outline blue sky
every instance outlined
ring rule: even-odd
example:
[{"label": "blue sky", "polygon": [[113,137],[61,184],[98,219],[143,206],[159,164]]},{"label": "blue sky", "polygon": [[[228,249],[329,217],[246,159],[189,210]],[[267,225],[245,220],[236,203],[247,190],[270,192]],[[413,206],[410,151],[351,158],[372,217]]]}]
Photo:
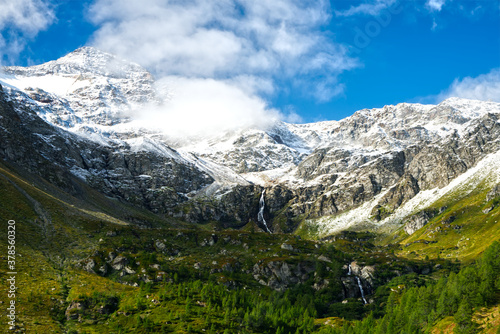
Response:
[{"label": "blue sky", "polygon": [[262,1],[236,0],[172,1],[150,0],[139,1],[131,0],[4,0],[0,5],[0,51],[2,65],[33,65],[56,59],[81,46],[91,45],[137,62],[147,68],[158,78],[179,78],[186,88],[191,81],[231,92],[228,86],[235,87],[248,96],[287,120],[305,122],[343,118],[360,109],[404,102],[436,103],[449,96],[459,96],[468,98],[500,100],[500,2],[496,0],[421,0],[308,1],[288,0]]}]

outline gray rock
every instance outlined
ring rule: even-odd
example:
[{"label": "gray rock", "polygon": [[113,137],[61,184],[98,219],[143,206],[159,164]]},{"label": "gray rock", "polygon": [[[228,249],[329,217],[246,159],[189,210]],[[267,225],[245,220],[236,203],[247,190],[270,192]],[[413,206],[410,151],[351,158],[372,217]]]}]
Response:
[{"label": "gray rock", "polygon": [[374,275],[375,271],[375,267],[373,266],[364,266],[360,265],[355,261],[351,263],[351,276],[358,276],[371,285],[373,284]]},{"label": "gray rock", "polygon": [[315,282],[313,285],[313,288],[317,291],[321,290],[327,287],[328,287],[329,283],[330,283],[329,280],[325,279],[321,279],[319,282]]},{"label": "gray rock", "polygon": [[497,184],[487,193],[486,198],[487,203],[495,198],[500,196],[500,184]]},{"label": "gray rock", "polygon": [[261,284],[266,285],[275,290],[282,291],[293,285],[305,282],[311,275],[315,269],[314,263],[306,261],[295,264],[284,262],[286,261],[271,261],[267,262],[254,264],[252,275]]},{"label": "gray rock", "polygon": [[99,274],[103,276],[107,275],[108,271],[108,267],[105,263],[104,265],[100,266],[98,270]]},{"label": "gray rock", "polygon": [[76,301],[72,301],[65,311],[65,313],[67,320],[75,320],[79,318],[80,314],[80,312],[86,309],[86,306],[82,303]]},{"label": "gray rock", "polygon": [[490,207],[484,209],[481,211],[485,214],[488,214],[490,212],[494,209],[494,206],[490,206]]},{"label": "gray rock", "polygon": [[112,261],[111,265],[113,269],[118,271],[124,269],[127,264],[129,263],[128,259],[122,256],[118,256]]},{"label": "gray rock", "polygon": [[231,261],[223,264],[221,269],[224,271],[231,272],[233,272],[239,269],[240,268],[240,264],[233,259],[231,259]]},{"label": "gray rock", "polygon": [[214,234],[212,234],[208,239],[204,239],[201,243],[200,245],[203,247],[206,246],[214,246],[217,241],[217,236]]},{"label": "gray rock", "polygon": [[158,240],[155,243],[156,248],[161,251],[165,250],[166,246],[164,243]]},{"label": "gray rock", "polygon": [[331,259],[330,259],[323,255],[320,255],[318,258],[319,262],[320,261],[331,263],[332,262]]},{"label": "gray rock", "polygon": [[94,270],[96,263],[93,259],[89,259],[84,266],[84,270],[89,271],[87,272],[95,273]]},{"label": "gray rock", "polygon": [[137,272],[128,266],[125,266],[123,269],[125,273],[131,275],[129,274],[134,274]]},{"label": "gray rock", "polygon": [[[275,232],[294,232],[301,220],[339,214],[360,206],[386,190],[372,213],[374,219],[384,219],[422,190],[446,186],[452,180],[469,169],[488,154],[497,151],[500,126],[498,114],[493,112],[469,120],[460,103],[444,102],[425,111],[417,105],[386,106],[380,111],[362,110],[334,125],[326,123],[324,134],[301,127],[290,127],[280,122],[265,131],[249,131],[236,134],[229,151],[201,154],[203,159],[214,161],[238,173],[280,168],[288,164],[294,166],[293,175],[300,181],[296,184],[275,182],[266,188],[266,219]],[[129,98],[138,102],[153,96],[152,77],[144,70],[138,70],[141,78],[131,92],[106,84],[97,91],[99,98],[91,98],[87,90],[75,90],[76,102],[69,102],[40,89],[32,89],[24,93],[6,87],[0,90],[0,160],[16,166],[22,166],[22,170],[82,200],[92,202],[91,198],[98,195],[112,207],[118,200],[163,216],[173,216],[191,223],[217,221],[221,228],[239,228],[252,221],[256,221],[262,187],[242,181],[237,185],[221,181],[182,157],[171,145],[160,139],[150,143],[160,147],[166,153],[136,150],[124,141],[102,145],[62,129],[69,114],[79,113],[87,121],[84,110],[91,114],[93,108],[106,101],[124,106]],[[429,122],[440,122],[466,125],[465,131],[440,137],[421,125]],[[27,69],[17,67],[7,68],[7,72],[22,75],[44,75],[43,69],[58,72],[72,69],[52,63]],[[96,124],[116,124],[124,119],[105,113],[91,116]],[[409,235],[425,225],[427,218],[421,215],[408,223],[405,229]],[[44,233],[49,237],[53,232],[49,218],[38,209]],[[500,192],[498,184],[486,197],[487,202],[497,197]],[[38,114],[52,115],[58,127],[44,121]],[[116,215],[128,219],[129,215],[117,209]],[[307,132],[307,138],[299,136],[294,131]],[[126,134],[114,134],[122,139],[131,138]],[[91,65],[86,74],[99,69]],[[207,240],[207,245],[213,245],[216,241]],[[67,109],[68,103],[78,110]],[[105,76],[110,74],[100,71],[98,75]],[[80,68],[71,73],[80,75]],[[141,221],[130,219],[140,226]]]},{"label": "gray rock", "polygon": [[427,211],[422,211],[410,217],[406,223],[404,227],[405,232],[410,235],[414,233],[418,230],[424,226],[434,217],[434,213]]},{"label": "gray rock", "polygon": [[349,276],[347,277],[342,277],[341,280],[343,288],[343,294],[342,299],[353,298],[357,298],[361,297],[361,295],[357,282],[356,278],[353,276]]},{"label": "gray rock", "polygon": [[109,262],[113,261],[116,256],[117,255],[113,252],[109,252],[108,254],[107,261]]}]

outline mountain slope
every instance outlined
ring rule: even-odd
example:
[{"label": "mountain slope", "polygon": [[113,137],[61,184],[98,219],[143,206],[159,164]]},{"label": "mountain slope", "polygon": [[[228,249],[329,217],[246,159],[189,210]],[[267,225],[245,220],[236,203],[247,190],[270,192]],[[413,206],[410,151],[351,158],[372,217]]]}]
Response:
[{"label": "mountain slope", "polygon": [[[437,105],[403,104],[376,109],[364,109],[343,120],[308,124],[290,124],[278,122],[268,128],[256,129],[244,128],[207,137],[196,137],[179,140],[157,130],[143,128],[135,119],[131,110],[167,104],[171,93],[156,85],[153,77],[140,66],[87,46],[53,62],[27,68],[9,67],[0,76],[0,82],[4,87],[5,100],[14,104],[18,114],[25,107],[41,118],[31,122],[28,131],[39,136],[22,142],[34,142],[42,146],[43,155],[102,193],[158,214],[164,214],[195,223],[218,222],[223,226],[242,226],[250,222],[258,222],[259,200],[264,189],[265,212],[264,217],[273,231],[311,233],[322,236],[349,228],[359,229],[386,226],[383,230],[393,231],[412,213],[404,206],[416,196],[425,196],[430,189],[442,188],[477,164],[488,155],[498,151],[500,104],[451,98]],[[22,157],[6,156],[13,162]]]},{"label": "mountain slope", "polygon": [[[144,68],[92,48],[82,48],[54,62],[26,68],[8,67],[0,75],[0,218],[17,220],[18,288],[17,303],[20,307],[16,332],[64,333],[113,332],[156,333],[160,332],[339,333],[345,330],[364,333],[394,325],[409,332],[446,329],[475,322],[486,331],[498,331],[498,322],[490,317],[498,313],[499,234],[500,196],[500,103],[451,98],[437,105],[406,104],[361,110],[344,120],[306,124],[277,122],[266,128],[242,128],[206,137],[175,138],[139,124],[131,111],[169,103],[170,92],[164,91]],[[0,302],[7,303],[7,271],[0,268]],[[5,237],[0,246],[7,248]],[[460,298],[471,302],[464,306]]]}]

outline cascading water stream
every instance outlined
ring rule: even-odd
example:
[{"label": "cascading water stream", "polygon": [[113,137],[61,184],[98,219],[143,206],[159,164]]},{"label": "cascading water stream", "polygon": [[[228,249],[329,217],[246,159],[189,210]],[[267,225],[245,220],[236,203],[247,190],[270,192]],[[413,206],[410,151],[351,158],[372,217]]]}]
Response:
[{"label": "cascading water stream", "polygon": [[266,221],[264,218],[265,201],[264,198],[265,191],[264,189],[260,197],[259,204],[258,221],[262,223],[265,227],[268,233],[272,233],[269,229]]},{"label": "cascading water stream", "polygon": [[363,288],[361,284],[360,278],[356,276],[357,281],[359,289],[360,289],[360,291],[364,304],[367,304],[367,302],[365,298]]},{"label": "cascading water stream", "polygon": [[349,263],[348,267],[348,271],[347,275],[349,275],[349,277],[352,273],[351,263],[350,265]]}]

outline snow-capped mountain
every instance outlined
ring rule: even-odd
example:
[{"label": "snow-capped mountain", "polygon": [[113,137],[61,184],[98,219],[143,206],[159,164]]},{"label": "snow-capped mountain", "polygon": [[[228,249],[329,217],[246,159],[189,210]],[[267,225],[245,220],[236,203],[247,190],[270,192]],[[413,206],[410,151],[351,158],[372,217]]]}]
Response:
[{"label": "snow-capped mountain", "polygon": [[42,108],[50,107],[49,112],[40,114],[49,122],[68,128],[76,128],[101,125],[111,125],[124,120],[124,115],[133,105],[154,101],[156,97],[153,87],[154,81],[152,75],[137,64],[127,62],[109,54],[85,46],[57,60],[40,65],[25,68],[21,67],[5,67],[1,79],[5,84],[10,85],[24,92]]},{"label": "snow-capped mountain", "polygon": [[[156,213],[169,214],[191,222],[218,220],[224,226],[241,226],[251,220],[257,221],[260,196],[265,188],[266,218],[274,231],[292,231],[300,224],[319,225],[321,235],[354,226],[397,226],[408,216],[430,204],[413,204],[430,191],[439,192],[462,179],[487,161],[498,161],[500,125],[499,121],[500,103],[450,98],[437,105],[403,104],[374,109],[363,109],[342,120],[303,124],[276,123],[264,129],[243,128],[205,138],[173,139],[168,134],[139,126],[129,111],[163,103],[171,97],[169,92],[157,86],[152,75],[140,66],[87,46],[57,60],[33,67],[5,67],[0,74],[4,107],[0,120],[3,137],[0,155],[3,159],[24,164],[30,157],[12,153],[26,146],[39,147],[40,161],[45,159],[76,176],[108,196],[118,198]],[[14,143],[8,134],[20,125],[11,122],[13,117],[19,117],[24,128],[18,135],[20,142]],[[488,163],[490,184],[498,183],[499,163]],[[40,162],[29,161],[34,171]]]}]

